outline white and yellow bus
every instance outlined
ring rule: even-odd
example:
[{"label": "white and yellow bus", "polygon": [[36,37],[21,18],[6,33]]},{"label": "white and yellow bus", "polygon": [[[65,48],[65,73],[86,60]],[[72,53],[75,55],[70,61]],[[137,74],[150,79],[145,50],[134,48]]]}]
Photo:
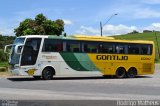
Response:
[{"label": "white and yellow bus", "polygon": [[54,75],[77,74],[88,72],[98,72],[104,75],[114,75],[120,78],[128,77],[131,78],[135,77],[137,75],[142,75],[153,74],[154,72],[155,49],[153,41],[145,41],[117,40],[113,38],[109,37],[82,36],[59,37],[55,36],[30,35],[29,35],[25,36],[17,37],[12,45],[5,45],[5,53],[9,46],[13,46],[10,53],[9,64],[11,65],[10,70],[14,75],[19,75],[32,76],[36,78],[40,78],[41,77],[47,80],[52,79]]}]

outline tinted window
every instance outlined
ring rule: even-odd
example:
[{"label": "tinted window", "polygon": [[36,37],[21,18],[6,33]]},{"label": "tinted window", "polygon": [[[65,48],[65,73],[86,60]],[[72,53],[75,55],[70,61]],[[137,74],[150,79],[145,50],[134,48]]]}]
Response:
[{"label": "tinted window", "polygon": [[86,42],[82,43],[82,51],[88,53],[98,53],[98,44],[97,44],[94,42]]},{"label": "tinted window", "polygon": [[103,46],[103,53],[111,53],[111,54],[115,52],[115,47],[114,43],[104,43]]},{"label": "tinted window", "polygon": [[128,45],[128,54],[139,54],[140,52],[140,45],[134,45],[130,44],[132,45]]},{"label": "tinted window", "polygon": [[144,55],[148,55],[152,54],[152,45],[146,44],[137,44],[125,43],[107,42],[100,42],[92,41],[94,42],[89,41],[85,41],[67,40],[61,40],[49,39],[45,39],[44,41],[43,50],[41,51],[46,52],[62,52],[62,51],[66,52],[70,52],[81,53],[79,52],[86,53],[98,53],[119,54],[132,54],[137,55],[139,54]]},{"label": "tinted window", "polygon": [[141,45],[141,54],[144,55],[148,55],[152,54],[152,46],[150,45]]},{"label": "tinted window", "polygon": [[116,45],[115,49],[115,53],[121,54],[125,54],[125,45],[123,44],[120,44]]},{"label": "tinted window", "polygon": [[22,55],[21,65],[23,66],[26,65],[34,65],[36,62],[38,55],[41,42],[41,38],[28,38],[26,41]]},{"label": "tinted window", "polygon": [[136,54],[147,55],[151,55],[152,53],[152,45],[136,44],[135,45],[133,44],[128,44],[128,54]]},{"label": "tinted window", "polygon": [[66,41],[66,50],[64,51],[69,52],[81,52],[81,48],[80,43],[79,41]]},{"label": "tinted window", "polygon": [[63,50],[63,45],[61,40],[50,39],[46,39],[45,38],[43,47],[42,51],[45,52],[59,52]]}]

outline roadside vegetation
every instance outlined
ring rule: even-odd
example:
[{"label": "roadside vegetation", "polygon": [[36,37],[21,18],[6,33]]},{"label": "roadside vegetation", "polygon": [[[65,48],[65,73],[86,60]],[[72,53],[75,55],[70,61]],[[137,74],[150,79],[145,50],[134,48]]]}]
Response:
[{"label": "roadside vegetation", "polygon": [[0,65],[0,76],[9,75],[11,74],[8,72],[8,66],[9,66],[7,61],[3,61],[3,63],[1,60]]},{"label": "roadside vegetation", "polygon": [[2,71],[4,74],[6,72],[8,68],[7,69],[8,65],[8,54],[4,53],[4,49],[5,45],[12,44],[15,38],[15,36],[4,36],[0,35],[0,71],[2,75]]}]

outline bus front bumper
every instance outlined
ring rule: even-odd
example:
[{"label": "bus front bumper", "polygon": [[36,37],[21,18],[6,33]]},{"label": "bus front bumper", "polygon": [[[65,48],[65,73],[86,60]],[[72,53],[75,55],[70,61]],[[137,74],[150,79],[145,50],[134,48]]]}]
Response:
[{"label": "bus front bumper", "polygon": [[25,69],[15,68],[14,69],[12,68],[7,69],[13,74],[11,75],[16,75],[20,76],[18,75],[24,76],[29,75],[23,70]]},{"label": "bus front bumper", "polygon": [[16,66],[11,66],[11,68],[10,66],[8,70],[12,73],[12,75],[25,76],[32,76],[36,73],[33,73],[36,71],[30,68],[24,68]]}]

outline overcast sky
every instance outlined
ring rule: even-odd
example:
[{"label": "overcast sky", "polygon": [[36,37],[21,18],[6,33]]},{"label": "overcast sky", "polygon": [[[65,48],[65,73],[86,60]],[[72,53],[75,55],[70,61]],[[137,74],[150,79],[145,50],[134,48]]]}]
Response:
[{"label": "overcast sky", "polygon": [[110,17],[114,14],[119,14],[116,16],[112,17],[112,19],[103,27],[103,31],[104,35],[108,35],[123,34],[130,32],[134,30],[141,31],[145,29],[153,30],[157,30],[160,31],[160,0],[1,0],[0,3],[1,4],[0,9],[0,34],[10,35],[14,35],[14,29],[18,26],[20,22],[27,18],[34,18],[37,14],[42,13],[49,19],[54,20],[58,19],[59,18],[64,20],[65,24],[65,32],[70,35],[73,34],[98,35],[100,35],[100,22],[101,20],[104,25]]}]

